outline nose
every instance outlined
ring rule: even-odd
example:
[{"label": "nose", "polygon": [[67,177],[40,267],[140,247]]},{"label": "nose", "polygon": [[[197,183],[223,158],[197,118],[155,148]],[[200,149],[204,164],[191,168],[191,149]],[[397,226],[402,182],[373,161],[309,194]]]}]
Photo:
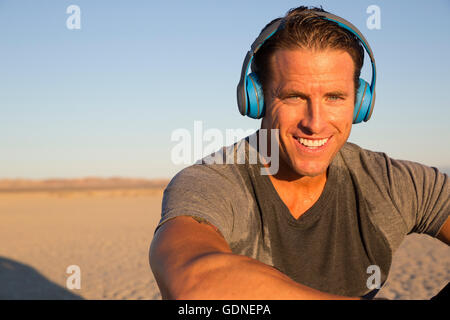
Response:
[{"label": "nose", "polygon": [[321,132],[325,124],[325,116],[322,103],[321,103],[320,99],[312,99],[308,101],[303,119],[299,123],[302,129],[308,134],[316,134]]}]

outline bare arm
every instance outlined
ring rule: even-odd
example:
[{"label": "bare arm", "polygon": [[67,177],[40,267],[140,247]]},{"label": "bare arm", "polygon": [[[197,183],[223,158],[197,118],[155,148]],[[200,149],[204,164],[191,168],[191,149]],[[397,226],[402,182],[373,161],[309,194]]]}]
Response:
[{"label": "bare arm", "polygon": [[150,248],[150,264],[161,292],[163,299],[261,299],[350,299],[345,297],[328,294],[297,283],[274,268],[249,257],[233,254],[224,238],[210,225],[198,222],[190,217],[178,217],[164,223],[156,233]]}]

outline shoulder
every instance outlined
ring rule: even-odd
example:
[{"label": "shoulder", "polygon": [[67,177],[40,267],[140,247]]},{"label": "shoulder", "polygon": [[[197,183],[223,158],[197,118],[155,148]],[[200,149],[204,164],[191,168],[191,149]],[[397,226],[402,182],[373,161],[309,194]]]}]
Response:
[{"label": "shoulder", "polygon": [[217,151],[199,160],[194,164],[183,169],[175,175],[168,186],[181,185],[199,185],[205,188],[217,185],[222,189],[227,188],[235,188],[242,189],[247,184],[249,172],[251,169],[249,161],[249,148],[248,137],[247,137],[229,146],[223,147]]},{"label": "shoulder", "polygon": [[383,181],[391,184],[400,179],[404,181],[407,180],[426,179],[441,174],[437,169],[414,161],[395,159],[386,154],[385,152],[373,151],[364,148],[352,143],[348,142],[341,148],[340,153],[346,164],[352,171],[372,176],[375,176],[383,179]]},{"label": "shoulder", "polygon": [[[197,211],[201,210],[211,212],[215,211],[228,212],[235,207],[242,207],[250,202],[252,198],[251,194],[251,183],[249,183],[249,173],[250,168],[248,164],[236,164],[231,161],[211,161],[211,157],[205,157],[194,164],[183,169],[176,174],[169,183],[164,191],[163,200],[163,211],[170,211],[177,207],[183,208],[185,212],[187,207]],[[224,147],[215,159],[216,160],[223,156],[228,156],[233,153],[225,151],[236,149],[240,142],[229,147]]]},{"label": "shoulder", "polygon": [[349,163],[356,164],[361,163],[365,163],[382,166],[385,165],[386,161],[390,160],[389,156],[386,153],[365,149],[351,142],[346,142],[339,152],[348,164]]},{"label": "shoulder", "polygon": [[216,192],[219,190],[242,188],[244,170],[237,165],[221,164],[194,164],[179,171],[171,180],[166,189],[179,188],[185,188],[203,190],[206,192]]},{"label": "shoulder", "polygon": [[440,185],[447,180],[447,175],[441,172],[436,168],[412,161],[395,159],[382,152],[378,152],[364,149],[352,143],[346,143],[340,151],[341,158],[346,168],[362,188],[369,192],[369,194],[373,194],[375,188],[381,193],[398,203],[398,198],[400,195],[404,198],[414,198],[417,192],[428,189],[431,190],[436,184]]}]

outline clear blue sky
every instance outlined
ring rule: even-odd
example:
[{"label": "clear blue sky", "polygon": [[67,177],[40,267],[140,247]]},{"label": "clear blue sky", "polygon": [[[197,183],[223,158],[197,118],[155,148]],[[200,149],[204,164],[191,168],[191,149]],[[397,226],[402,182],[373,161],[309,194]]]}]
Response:
[{"label": "clear blue sky", "polygon": [[[322,5],[324,9],[347,19],[357,26],[370,42],[377,62],[378,75],[376,108],[370,121],[354,126],[350,140],[366,148],[387,153],[394,158],[407,159],[442,168],[450,168],[450,100],[449,95],[450,55],[450,0],[438,0],[427,2],[395,0],[343,1],[301,1],[235,0],[231,1],[199,0],[184,1],[28,0],[0,0],[0,178],[38,178],[94,176],[171,177],[184,166],[171,163],[171,150],[177,143],[171,141],[171,133],[178,128],[185,128],[193,132],[194,120],[202,120],[204,129],[257,129],[261,122],[240,116],[236,106],[236,88],[244,55],[262,27],[272,19],[299,5]],[[367,7],[374,4],[381,8],[381,30],[370,30],[366,27]],[[73,3],[81,8],[81,30],[68,30],[66,8]],[[365,66],[363,77],[370,81],[370,69]]]}]

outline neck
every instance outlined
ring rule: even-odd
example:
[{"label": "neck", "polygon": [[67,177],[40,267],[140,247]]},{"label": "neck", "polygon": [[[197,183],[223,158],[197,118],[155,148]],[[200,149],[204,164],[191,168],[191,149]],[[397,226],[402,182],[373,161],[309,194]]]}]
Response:
[{"label": "neck", "polygon": [[276,191],[281,199],[289,210],[290,214],[296,219],[297,219],[313,206],[316,203],[323,191],[327,180],[327,172],[313,177],[306,176],[294,177],[285,173],[281,170],[275,175],[268,175]]},{"label": "neck", "polygon": [[[281,158],[278,172],[274,175],[268,175],[274,185],[281,187],[284,189],[302,191],[307,194],[313,192],[317,192],[320,188],[320,192],[321,192],[327,180],[327,174],[328,170],[316,176],[306,176],[300,175],[292,170]],[[268,167],[268,164],[263,166]]]}]

